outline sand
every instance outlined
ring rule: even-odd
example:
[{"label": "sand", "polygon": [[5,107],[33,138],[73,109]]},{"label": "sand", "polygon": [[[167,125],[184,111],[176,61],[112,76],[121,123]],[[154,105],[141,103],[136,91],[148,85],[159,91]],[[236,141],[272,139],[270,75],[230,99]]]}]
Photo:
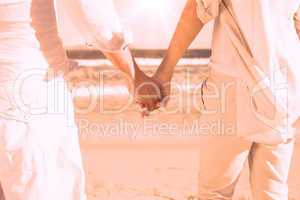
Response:
[{"label": "sand", "polygon": [[[175,100],[170,102],[169,109],[177,108],[176,112],[167,114],[161,111],[154,112],[149,118],[142,119],[135,104],[130,104],[124,108],[129,98],[124,87],[126,83],[122,75],[115,71],[111,71],[111,67],[105,62],[96,70],[93,65],[100,62],[90,62],[91,66],[79,70],[78,80],[88,81],[94,88],[92,95],[88,96],[89,92],[82,87],[75,99],[76,107],[82,110],[89,105],[90,97],[96,98],[96,102],[92,107],[89,112],[77,114],[77,119],[80,129],[80,138],[85,169],[87,176],[87,184],[88,200],[196,200],[197,192],[198,166],[199,152],[197,144],[197,137],[183,134],[182,129],[184,123],[190,124],[201,115],[199,109],[191,104],[190,94],[191,85],[197,85],[201,79],[205,62],[196,59],[184,62],[176,68],[174,81],[182,86],[183,104]],[[296,145],[294,158],[289,181],[290,189],[290,199],[300,200],[300,158],[300,145]],[[249,188],[247,165],[245,167],[236,190],[235,200],[246,200],[251,199]],[[147,61],[143,60],[144,64],[143,70],[150,74],[156,69]],[[172,131],[155,127],[157,124],[177,125]],[[102,81],[99,82],[99,73],[110,70],[102,76]],[[99,84],[103,84],[103,90],[98,88]],[[200,101],[199,97],[196,93],[196,101]]]}]

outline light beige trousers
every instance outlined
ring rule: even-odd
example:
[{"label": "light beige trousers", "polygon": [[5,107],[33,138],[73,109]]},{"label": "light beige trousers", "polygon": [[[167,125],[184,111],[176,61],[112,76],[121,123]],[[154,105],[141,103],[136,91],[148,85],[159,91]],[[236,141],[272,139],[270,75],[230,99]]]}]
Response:
[{"label": "light beige trousers", "polygon": [[[207,87],[204,90],[204,99],[206,106],[206,111],[201,117],[201,135],[199,139],[200,145],[199,186],[199,196],[200,200],[228,200],[233,198],[235,187],[244,166],[249,161],[250,174],[249,179],[254,200],[288,200],[288,187],[287,182],[294,146],[294,136],[299,128],[290,128],[287,135],[291,135],[291,137],[283,137],[286,135],[270,131],[266,131],[267,123],[253,115],[253,111],[251,107],[250,97],[245,86],[241,80],[221,74],[211,74]],[[217,121],[221,121],[216,128]],[[283,140],[285,138],[289,139]]]},{"label": "light beige trousers", "polygon": [[242,170],[247,161],[249,161],[250,173],[249,181],[250,181],[253,198],[255,200],[288,200],[288,187],[287,182],[292,155],[293,154],[294,140],[290,140],[289,142],[275,145],[269,145],[265,144],[253,143],[246,141],[234,136],[204,136],[201,140],[200,151],[199,189],[199,198],[202,200],[223,200],[232,199],[235,187]]}]

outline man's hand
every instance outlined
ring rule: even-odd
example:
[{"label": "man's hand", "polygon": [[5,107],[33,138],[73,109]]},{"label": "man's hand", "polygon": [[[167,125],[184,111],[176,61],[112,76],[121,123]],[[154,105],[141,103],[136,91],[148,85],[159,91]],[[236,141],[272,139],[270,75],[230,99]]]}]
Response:
[{"label": "man's hand", "polygon": [[148,115],[150,111],[153,111],[159,108],[159,104],[161,100],[161,92],[160,87],[157,82],[153,79],[149,77],[144,73],[142,71],[138,70],[135,75],[134,85],[135,87],[134,91],[136,102],[141,105],[141,106],[143,110],[143,116]]},{"label": "man's hand", "polygon": [[171,92],[171,85],[172,75],[170,74],[163,73],[163,72],[158,70],[154,76],[152,77],[153,79],[157,84],[160,88],[161,96],[160,106],[167,106],[168,103],[170,98]]},{"label": "man's hand", "polygon": [[183,57],[185,52],[201,30],[205,24],[199,20],[197,10],[197,2],[194,0],[188,0],[185,6],[179,21],[175,32],[173,35],[171,42],[162,62],[162,63],[153,78],[158,85],[160,85],[160,89],[162,93],[162,98],[161,105],[166,106],[170,98],[171,88],[171,81],[175,66],[176,66],[179,60]]}]

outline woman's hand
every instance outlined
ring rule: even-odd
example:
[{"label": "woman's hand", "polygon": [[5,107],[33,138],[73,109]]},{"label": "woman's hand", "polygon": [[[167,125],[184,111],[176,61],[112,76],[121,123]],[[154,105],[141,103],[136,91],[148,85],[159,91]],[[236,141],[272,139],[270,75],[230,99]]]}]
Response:
[{"label": "woman's hand", "polygon": [[135,87],[134,92],[136,101],[142,108],[142,116],[149,115],[149,112],[153,111],[159,108],[159,104],[161,100],[161,88],[159,84],[153,79],[149,77],[143,72],[141,70],[137,70],[135,75],[134,86]]}]

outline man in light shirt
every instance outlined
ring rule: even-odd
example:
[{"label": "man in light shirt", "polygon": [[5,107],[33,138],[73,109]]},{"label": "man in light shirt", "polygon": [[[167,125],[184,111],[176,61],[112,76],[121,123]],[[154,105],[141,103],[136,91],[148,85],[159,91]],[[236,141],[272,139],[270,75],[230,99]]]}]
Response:
[{"label": "man in light shirt", "polygon": [[[86,200],[85,189],[85,177],[83,169],[76,125],[74,121],[74,111],[71,95],[64,79],[69,78],[74,67],[67,58],[57,31],[56,15],[53,0],[0,0],[0,7],[0,180],[6,200]],[[121,70],[129,77],[137,88],[144,83],[155,83],[142,72],[138,68],[129,50],[127,37],[120,24],[114,12],[112,1],[76,0],[63,0],[65,10],[71,17],[75,26],[86,36],[88,42],[100,50]],[[145,85],[143,91],[152,94],[156,93],[155,88]],[[145,101],[145,105],[149,108],[153,107],[152,102],[139,96],[141,100]],[[100,5],[105,3],[105,9]]]},{"label": "man in light shirt", "polygon": [[249,159],[250,171],[250,179],[253,198],[257,200],[288,200],[287,180],[294,146],[294,138],[299,126],[300,106],[299,102],[300,98],[300,68],[300,44],[297,32],[299,28],[299,20],[295,29],[295,23],[300,17],[296,13],[300,5],[300,0],[281,0],[277,1],[269,0],[187,0],[187,2],[165,57],[157,72],[153,78],[160,84],[164,99],[163,105],[167,103],[170,95],[170,85],[175,65],[207,22],[215,20],[212,45],[212,54],[209,65],[210,71],[207,76],[203,77],[202,86],[204,107],[201,119],[204,124],[212,124],[217,120],[223,120],[226,126],[230,126],[234,133],[229,134],[203,133],[200,142],[199,199],[232,199],[236,183],[245,163]]}]

